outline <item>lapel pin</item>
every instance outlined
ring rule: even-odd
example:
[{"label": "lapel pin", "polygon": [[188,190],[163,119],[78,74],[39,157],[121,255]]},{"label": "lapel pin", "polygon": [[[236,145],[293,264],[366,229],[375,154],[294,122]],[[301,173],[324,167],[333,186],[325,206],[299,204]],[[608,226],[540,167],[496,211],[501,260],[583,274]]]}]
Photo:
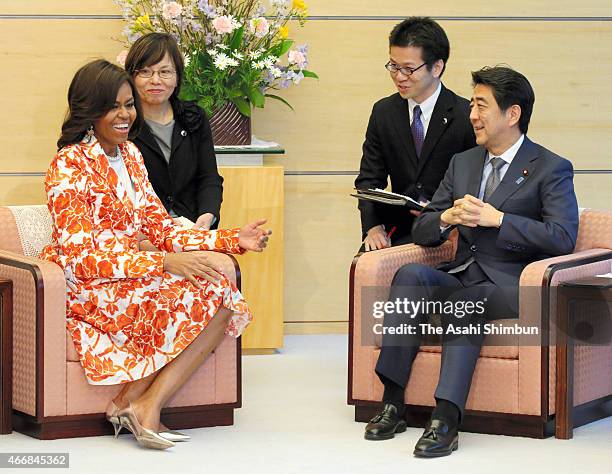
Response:
[{"label": "lapel pin", "polygon": [[521,177],[517,179],[516,182],[517,185],[524,181],[525,178],[523,177]]},{"label": "lapel pin", "polygon": [[529,173],[528,169],[523,169],[522,172],[523,176],[527,177],[529,174]]},{"label": "lapel pin", "polygon": [[187,133],[184,129],[183,131],[182,129],[181,134],[183,137],[187,136]]},{"label": "lapel pin", "polygon": [[448,122],[448,120],[445,116],[443,119],[443,124],[447,124]]}]

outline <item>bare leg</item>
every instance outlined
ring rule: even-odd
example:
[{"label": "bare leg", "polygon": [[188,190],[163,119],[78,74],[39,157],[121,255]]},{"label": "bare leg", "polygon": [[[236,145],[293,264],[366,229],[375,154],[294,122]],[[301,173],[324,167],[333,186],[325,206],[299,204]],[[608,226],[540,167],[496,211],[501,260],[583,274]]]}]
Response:
[{"label": "bare leg", "polygon": [[171,397],[189,378],[204,361],[209,354],[220,344],[224,337],[227,324],[232,312],[224,307],[220,307],[216,314],[196,339],[172,361],[159,371],[157,376],[143,394],[136,400],[132,402],[136,415],[143,426],[150,429],[158,429],[161,409]]},{"label": "bare leg", "polygon": [[157,376],[159,372],[155,372],[144,378],[124,384],[122,389],[113,401],[118,408],[122,409],[127,407],[131,401],[138,399],[150,386]]}]

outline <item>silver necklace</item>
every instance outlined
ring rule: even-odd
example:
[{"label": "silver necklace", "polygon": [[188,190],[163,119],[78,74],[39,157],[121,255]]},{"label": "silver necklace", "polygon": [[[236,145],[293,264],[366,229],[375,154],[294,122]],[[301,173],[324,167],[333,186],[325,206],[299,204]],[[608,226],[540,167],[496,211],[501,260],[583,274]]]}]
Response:
[{"label": "silver necklace", "polygon": [[119,162],[122,158],[119,147],[117,144],[116,148],[116,152],[115,156],[110,156],[105,152],[103,148],[103,152],[109,162],[113,162],[114,163]]}]

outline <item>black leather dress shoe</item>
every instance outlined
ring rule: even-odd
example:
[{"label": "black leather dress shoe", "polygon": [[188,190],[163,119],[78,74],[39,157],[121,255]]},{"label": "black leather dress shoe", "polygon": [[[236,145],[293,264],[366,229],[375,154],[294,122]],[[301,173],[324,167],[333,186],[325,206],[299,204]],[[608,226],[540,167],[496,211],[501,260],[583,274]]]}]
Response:
[{"label": "black leather dress shoe", "polygon": [[398,415],[396,407],[392,404],[385,404],[383,410],[377,415],[371,419],[365,429],[365,439],[370,440],[383,440],[392,439],[395,433],[406,432],[407,423]]},{"label": "black leather dress shoe", "polygon": [[414,455],[418,457],[432,458],[450,455],[453,451],[458,449],[458,431],[457,427],[451,427],[443,421],[438,419],[432,419],[429,422],[423,434],[415,446]]}]

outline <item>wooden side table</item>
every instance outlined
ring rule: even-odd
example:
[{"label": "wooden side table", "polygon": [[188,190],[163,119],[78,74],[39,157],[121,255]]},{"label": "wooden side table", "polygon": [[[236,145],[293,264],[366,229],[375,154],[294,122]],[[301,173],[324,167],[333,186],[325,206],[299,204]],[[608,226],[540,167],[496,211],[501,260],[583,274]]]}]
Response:
[{"label": "wooden side table", "polygon": [[0,280],[0,434],[7,434],[12,432],[12,364],[13,360],[12,327],[12,281],[6,280]]},{"label": "wooden side table", "polygon": [[556,381],[555,392],[556,412],[555,437],[561,439],[571,439],[573,435],[573,413],[574,405],[573,401],[574,387],[574,339],[569,335],[574,326],[571,304],[577,301],[591,301],[612,302],[612,278],[602,277],[589,277],[561,283],[558,289],[557,312],[556,349]]},{"label": "wooden side table", "polygon": [[224,179],[223,201],[221,209],[221,228],[238,227],[263,217],[269,220],[264,227],[273,230],[272,239],[265,252],[259,254],[251,252],[237,257],[241,272],[242,293],[254,315],[254,319],[241,337],[243,354],[273,354],[275,350],[283,346],[284,302],[284,167],[268,163],[269,155],[279,156],[286,152],[282,147],[262,148],[256,145],[232,147],[228,146],[215,148],[219,173]]}]

